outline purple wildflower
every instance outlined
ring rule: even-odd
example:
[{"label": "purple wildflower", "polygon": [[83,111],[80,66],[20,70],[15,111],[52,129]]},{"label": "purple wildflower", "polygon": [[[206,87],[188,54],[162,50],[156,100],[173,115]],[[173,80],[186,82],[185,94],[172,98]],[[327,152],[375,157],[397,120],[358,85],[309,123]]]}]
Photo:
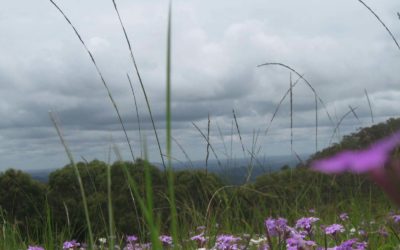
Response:
[{"label": "purple wildflower", "polygon": [[334,235],[338,233],[339,232],[344,232],[345,230],[343,226],[339,224],[333,224],[331,225],[326,227],[325,230],[325,234],[330,235]]},{"label": "purple wildflower", "polygon": [[63,249],[72,249],[76,248],[80,246],[80,242],[79,244],[76,240],[71,240],[73,241],[67,241],[63,243]]},{"label": "purple wildflower", "polygon": [[363,237],[367,237],[368,235],[368,234],[365,230],[361,229],[358,231],[358,234]]},{"label": "purple wildflower", "polygon": [[337,249],[335,250],[365,250],[367,246],[367,243],[365,242],[358,242],[358,239],[354,238],[356,239],[351,239],[344,242],[339,246],[335,248]]},{"label": "purple wildflower", "polygon": [[135,248],[136,248],[134,244],[129,243],[122,249],[125,250],[135,250]]},{"label": "purple wildflower", "polygon": [[305,230],[309,232],[311,231],[312,225],[314,223],[320,220],[318,219],[320,218],[312,217],[305,217],[298,220],[297,221],[295,227],[298,228]]},{"label": "purple wildflower", "polygon": [[358,250],[362,250],[367,249],[368,245],[367,242],[363,241],[364,242],[357,242],[356,245],[356,249]]},{"label": "purple wildflower", "polygon": [[341,213],[339,216],[342,221],[345,221],[349,219],[349,217],[347,213]]},{"label": "purple wildflower", "polygon": [[349,250],[353,249],[353,245],[357,242],[357,239],[352,239],[348,240],[344,242],[339,246],[338,245],[337,249],[344,250]]},{"label": "purple wildflower", "polygon": [[387,238],[389,235],[388,231],[383,227],[381,227],[378,232],[380,236],[385,237],[383,238]]},{"label": "purple wildflower", "polygon": [[347,171],[358,173],[363,173],[368,172],[372,170],[382,168],[386,164],[391,152],[400,142],[400,132],[398,132],[387,138],[381,140],[375,143],[365,150],[355,151],[345,151],[338,154],[328,159],[317,160],[312,164],[312,168],[318,171],[329,173],[339,173]]},{"label": "purple wildflower", "polygon": [[199,247],[203,247],[207,240],[204,236],[204,232],[200,233],[202,234],[196,235],[190,238],[193,241],[197,242],[198,246]]},{"label": "purple wildflower", "polygon": [[384,167],[391,167],[399,173],[399,169],[400,161],[390,161],[390,154],[396,146],[400,144],[400,131],[395,133],[391,136],[378,141],[365,150],[353,151],[344,151],[330,158],[313,161],[311,168],[317,171],[328,173],[339,173],[347,171],[357,173],[369,173],[376,183],[399,205],[400,205],[400,196],[397,187],[398,178],[393,178],[393,174],[388,171]]},{"label": "purple wildflower", "polygon": [[273,236],[271,237],[278,236],[284,234],[287,230],[287,220],[283,218],[274,219],[272,218],[268,218],[265,222],[265,226],[268,232],[269,236]]},{"label": "purple wildflower", "polygon": [[132,235],[128,236],[130,235],[126,236],[126,240],[127,242],[132,243],[136,242],[138,239],[138,237],[134,235]]},{"label": "purple wildflower", "polygon": [[29,246],[27,250],[45,250],[43,247],[39,246]]},{"label": "purple wildflower", "polygon": [[129,243],[122,249],[125,250],[145,250],[149,249],[150,250],[151,248],[151,243],[140,244],[138,243]]},{"label": "purple wildflower", "polygon": [[160,241],[162,242],[164,246],[168,246],[172,245],[172,237],[167,235],[162,235],[160,236],[159,237]]},{"label": "purple wildflower", "polygon": [[239,237],[235,237],[232,235],[220,235],[217,237],[216,248],[219,250],[234,250],[239,249],[237,242],[242,239]]},{"label": "purple wildflower", "polygon": [[395,215],[391,216],[391,217],[395,223],[400,223],[400,215]]},{"label": "purple wildflower", "polygon": [[303,235],[297,233],[293,231],[292,230],[291,236],[286,241],[286,245],[287,249],[291,249],[295,250],[302,249],[309,249],[309,247],[316,246],[316,243],[313,241],[309,240],[305,240]]}]

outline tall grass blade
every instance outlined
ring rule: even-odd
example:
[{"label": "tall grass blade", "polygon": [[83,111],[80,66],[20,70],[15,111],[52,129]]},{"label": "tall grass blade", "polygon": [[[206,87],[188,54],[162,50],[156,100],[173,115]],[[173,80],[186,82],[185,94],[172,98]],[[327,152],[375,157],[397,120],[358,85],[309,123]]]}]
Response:
[{"label": "tall grass blade", "polygon": [[270,63],[266,63],[258,65],[257,67],[267,66],[271,65],[275,65],[283,67],[288,69],[293,72],[305,82],[316,96],[317,96],[318,100],[321,104],[325,110],[326,113],[331,123],[334,124],[333,120],[332,120],[331,116],[328,111],[324,102],[318,95],[316,91],[309,81],[301,75],[294,69],[287,65],[282,63],[277,63],[274,62]]},{"label": "tall grass blade", "polygon": [[112,190],[111,171],[111,166],[109,165],[107,165],[107,182],[108,210],[109,230],[109,249],[113,249],[114,247],[114,243],[116,239],[115,232],[113,208],[112,201]]},{"label": "tall grass blade", "polygon": [[[274,111],[274,112],[266,129],[264,133],[265,137],[269,131],[270,127],[271,127],[272,123],[274,120],[283,102],[290,93],[290,87],[285,93],[281,99],[280,100]],[[297,79],[294,83],[292,87],[293,89],[296,86],[299,81],[304,75],[303,75]]]},{"label": "tall grass blade", "polygon": [[400,50],[400,46],[392,32],[390,30],[377,14],[363,1],[362,0],[358,0],[361,4],[365,6],[376,18],[382,25],[386,30],[391,37],[394,42],[399,50]]},{"label": "tall grass blade", "polygon": [[305,166],[304,162],[301,158],[299,154],[294,150],[293,153],[299,162],[302,166]]},{"label": "tall grass blade", "polygon": [[233,120],[231,122],[231,126],[230,141],[230,161],[232,165],[233,159],[233,135],[234,131]]},{"label": "tall grass blade", "polygon": [[265,158],[262,163],[257,157],[257,155],[261,150],[261,146],[257,151],[257,153],[252,152],[253,151],[247,150],[247,151],[251,156],[253,160],[255,160],[258,166],[263,172],[264,173],[266,173],[267,172],[264,166],[265,164]]},{"label": "tall grass blade", "polygon": [[45,206],[46,212],[46,240],[45,238],[46,243],[46,247],[49,249],[54,249],[55,247],[55,242],[54,235],[51,217],[52,219],[50,208],[48,202],[46,202],[46,208]]},{"label": "tall grass blade", "polygon": [[134,100],[134,102],[136,113],[138,126],[139,136],[140,154],[141,158],[143,158],[142,145],[142,139],[143,137],[141,131],[141,125],[139,113],[138,108],[136,97],[132,83],[131,79],[130,78],[128,73],[127,76],[130,86]]},{"label": "tall grass blade", "polygon": [[112,143],[113,139],[112,138],[112,133],[110,136],[110,143],[108,147],[107,154],[107,160],[106,162],[109,166],[111,163],[111,159]]},{"label": "tall grass blade", "polygon": [[61,9],[53,0],[49,0],[63,16],[65,19],[69,24],[74,31],[79,40],[90,57],[93,64],[108,94],[110,100],[116,112],[123,131],[125,135],[125,138],[129,147],[132,158],[133,162],[135,158],[134,156],[132,147],[124,125],[123,121],[116,103],[106,82],[95,60],[93,55],[83,40],[79,33],[75,27],[66,15]]},{"label": "tall grass blade", "polygon": [[224,150],[223,154],[225,155],[226,159],[226,165],[224,165],[224,172],[226,169],[226,167],[230,165],[231,156],[229,155],[228,148],[225,141],[223,133],[220,126],[219,126],[218,122],[216,122],[217,130],[218,128],[218,133],[220,137],[223,144]]},{"label": "tall grass blade", "polygon": [[171,48],[171,0],[169,4],[168,16],[167,37],[167,47],[166,52],[167,50],[166,61],[166,141],[167,145],[166,146],[167,150],[168,162],[168,167],[171,167],[171,158],[170,160],[171,152]]},{"label": "tall grass blade", "polygon": [[[336,104],[334,101],[334,113],[336,121],[336,124],[340,123],[339,122],[339,120],[337,112]],[[337,133],[336,133],[338,137],[338,141],[340,138],[340,127],[337,127]]]},{"label": "tall grass blade", "polygon": [[[135,211],[138,225],[142,235],[145,235],[144,232],[145,229],[140,227],[141,224],[139,218],[138,212],[136,206],[136,200],[138,203],[140,208],[143,213],[145,220],[150,231],[151,242],[154,249],[162,249],[158,236],[159,236],[159,229],[154,219],[153,209],[153,205],[151,178],[149,171],[149,166],[147,160],[147,152],[146,150],[147,146],[145,137],[143,141],[144,155],[144,166],[145,178],[144,187],[146,198],[146,202],[140,195],[139,190],[137,184],[135,180],[131,175],[127,167],[124,163],[120,152],[116,144],[113,145],[113,149],[118,161],[122,163],[122,169],[124,173],[125,177],[127,181],[134,206]],[[148,199],[150,196],[150,200]]]},{"label": "tall grass blade", "polygon": [[228,159],[229,157],[227,146],[222,132],[222,131],[218,123],[218,121],[216,124],[218,131],[220,137],[223,144],[224,150],[224,154]]},{"label": "tall grass blade", "polygon": [[316,94],[314,95],[315,99],[315,152],[319,151],[318,150],[318,124],[319,126],[318,121],[318,103],[317,96]]},{"label": "tall grass blade", "polygon": [[164,169],[164,172],[166,172],[166,166],[161,147],[160,142],[155,124],[152,113],[150,105],[150,102],[146,92],[145,89],[141,76],[138,69],[136,61],[133,54],[133,50],[128,36],[117,7],[115,0],[113,0],[114,8],[116,12],[122,29],[129,49],[131,59],[136,73],[140,83],[145,99],[149,114],[152,124],[156,139],[160,155]]},{"label": "tall grass blade", "polygon": [[[81,157],[85,164],[84,164],[86,172],[89,178],[91,186],[96,194],[97,193],[98,193],[97,187],[96,187],[94,179],[92,175],[89,170],[89,163],[85,157],[81,156]],[[101,205],[99,205],[100,214],[99,218],[100,217],[102,221],[105,228],[107,228],[107,223],[101,207]]]},{"label": "tall grass blade", "polygon": [[192,169],[194,168],[193,162],[191,160],[189,156],[181,144],[172,136],[171,137],[171,138],[176,144],[180,149],[184,155],[187,161],[189,162]]},{"label": "tall grass blade", "polygon": [[[147,206],[146,208],[148,212],[148,220],[150,224],[152,239],[152,243],[154,244],[159,241],[158,236],[158,232],[159,230],[157,225],[155,221],[155,216],[153,212],[153,206],[154,208],[153,201],[154,203],[153,194],[153,190],[152,181],[149,164],[147,160],[147,152],[145,151],[145,157],[146,161],[144,162],[145,182],[145,187],[146,193],[145,191]],[[146,150],[147,145],[146,147],[146,142],[145,145],[145,150]],[[156,247],[155,249],[160,249]]]},{"label": "tall grass blade", "polygon": [[254,129],[253,131],[252,142],[251,152],[250,150],[246,150],[249,152],[250,156],[250,162],[248,167],[248,171],[246,179],[246,183],[248,183],[250,181],[254,166],[253,162],[256,160],[256,156],[259,152],[261,150],[261,146],[259,149],[255,154],[255,148],[256,148],[259,135],[260,131],[258,129],[257,134]]},{"label": "tall grass blade", "polygon": [[206,165],[205,163],[206,168],[205,170],[206,172],[206,176],[208,173],[208,163],[209,157],[210,143],[209,145],[210,137],[210,115],[208,112],[207,134],[207,141],[208,141],[206,149]]},{"label": "tall grass blade", "polygon": [[116,157],[117,161],[122,162],[123,162],[123,158],[121,153],[117,145],[118,144],[113,143],[112,146],[113,151]]},{"label": "tall grass blade", "polygon": [[290,71],[290,88],[289,86],[290,94],[290,123],[291,137],[290,139],[291,151],[293,151],[293,91],[292,74]]},{"label": "tall grass blade", "polygon": [[63,200],[63,205],[66,213],[67,223],[68,230],[70,230],[71,226],[69,212],[68,208],[65,202]]},{"label": "tall grass blade", "polygon": [[241,145],[244,156],[245,157],[246,157],[246,153],[242,138],[240,131],[239,126],[235,112],[234,108],[232,111],[234,120],[235,121],[236,129],[238,133],[239,138]]},{"label": "tall grass blade", "polygon": [[352,112],[354,116],[361,125],[362,123],[359,118],[356,112],[355,113],[355,109],[350,105],[348,106],[351,111]]},{"label": "tall grass blade", "polygon": [[[239,127],[239,126],[236,115],[234,108],[232,111],[234,120],[235,122],[236,127],[241,145],[244,157],[245,159],[246,157],[246,152],[242,138],[241,133]],[[246,179],[246,183],[248,182],[251,176],[252,166],[252,156],[248,165],[248,170],[247,168],[248,173]]]},{"label": "tall grass blade", "polygon": [[[336,133],[339,128],[339,127],[343,121],[348,115],[352,113],[352,110],[351,110],[347,112],[340,118],[340,119],[336,126],[330,139],[328,145],[331,145],[333,138],[334,137]],[[352,109],[355,110],[359,107],[355,107],[355,108]]]},{"label": "tall grass blade", "polygon": [[214,156],[216,159],[219,166],[220,167],[222,167],[222,165],[212,145],[208,139],[207,138],[207,137],[201,130],[194,122],[192,122],[193,126],[197,129],[202,136],[210,146],[211,151],[213,152]]},{"label": "tall grass blade", "polygon": [[367,100],[369,107],[371,119],[372,125],[374,122],[374,117],[371,103],[368,93],[366,89],[364,89],[364,90]]},{"label": "tall grass blade", "polygon": [[81,193],[85,216],[88,229],[89,239],[89,245],[90,249],[93,249],[94,245],[94,240],[91,225],[85,193],[82,181],[79,170],[75,162],[71,152],[61,132],[61,131],[60,127],[55,118],[52,112],[49,112],[50,117],[52,122],[56,129],[58,135],[67,155],[70,161],[70,162],[74,169],[76,174]]},{"label": "tall grass blade", "polygon": [[178,245],[178,233],[177,228],[178,228],[176,204],[175,203],[174,180],[174,176],[172,168],[171,159],[171,111],[171,52],[172,48],[171,44],[172,14],[172,0],[170,0],[168,8],[168,15],[167,38],[166,77],[166,141],[167,145],[168,173],[168,189],[170,206],[171,214],[171,224],[172,236],[174,244],[174,248],[177,249]]},{"label": "tall grass blade", "polygon": [[[143,233],[145,229],[144,228],[145,225],[141,225],[143,224],[140,222],[138,210],[136,203],[135,196],[132,191],[132,186],[129,190],[132,202],[136,217],[136,222],[138,226],[139,230],[139,234],[143,236],[144,235]],[[117,144],[113,143],[112,146],[113,151],[116,157],[117,161],[122,163],[123,161],[123,159]],[[129,180],[130,179],[126,178],[127,183],[129,184]],[[126,168],[125,166],[124,168]]]}]

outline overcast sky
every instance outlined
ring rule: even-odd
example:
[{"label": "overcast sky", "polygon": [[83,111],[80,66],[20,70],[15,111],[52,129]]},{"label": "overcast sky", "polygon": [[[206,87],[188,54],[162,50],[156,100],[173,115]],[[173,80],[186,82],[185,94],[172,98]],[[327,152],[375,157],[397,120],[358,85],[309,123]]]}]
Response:
[{"label": "overcast sky", "polygon": [[[351,113],[344,119],[340,128],[340,135],[356,131],[359,127],[372,125],[364,88],[368,91],[376,123],[391,117],[398,117],[400,104],[400,51],[387,32],[372,14],[357,0],[248,1],[230,0],[175,0],[173,4],[172,31],[172,134],[192,160],[206,159],[206,142],[192,124],[196,123],[203,132],[207,132],[207,115],[211,118],[210,140],[220,158],[231,155],[231,144],[233,157],[244,157],[235,125],[232,134],[233,108],[236,114],[245,149],[251,151],[254,135],[259,131],[256,149],[259,157],[291,154],[290,139],[290,102],[287,96],[265,137],[264,133],[277,105],[290,86],[290,71],[280,66],[256,67],[267,62],[284,63],[304,75],[326,106],[318,102],[318,148],[327,147],[335,127],[328,118],[327,111],[336,124],[353,106],[359,120]],[[114,109],[89,57],[65,19],[49,1],[4,1],[0,10],[0,171],[9,168],[32,169],[61,167],[69,162],[49,117],[49,109],[56,113],[66,140],[76,160],[108,159],[110,145],[116,144],[125,160],[132,160]],[[138,103],[142,132],[147,142],[147,149],[151,162],[161,162],[141,88],[130,61],[129,52],[111,0],[57,0],[58,4],[76,27],[94,56],[115,99],[128,131],[135,157],[140,157],[140,139],[133,98],[126,75],[131,75]],[[165,102],[166,38],[168,3],[160,0],[117,0],[118,6],[132,44],[138,65],[150,102],[163,149],[165,152]],[[294,151],[299,154],[315,152],[315,95],[303,80],[293,88],[293,121]],[[400,11],[400,0],[364,0],[379,15],[396,37],[400,40],[400,20],[396,13]],[[184,161],[185,157],[180,148],[173,142],[173,158]],[[298,77],[292,74],[293,82]],[[340,138],[334,135],[334,142]]]}]

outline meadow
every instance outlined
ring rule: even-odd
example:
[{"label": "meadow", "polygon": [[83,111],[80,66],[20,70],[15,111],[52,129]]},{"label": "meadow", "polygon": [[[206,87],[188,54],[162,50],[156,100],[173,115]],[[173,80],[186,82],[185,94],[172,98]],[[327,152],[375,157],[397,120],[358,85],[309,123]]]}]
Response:
[{"label": "meadow", "polygon": [[[50,116],[70,163],[62,168],[51,173],[47,183],[36,182],[26,173],[11,169],[0,174],[0,249],[26,249],[30,250],[73,249],[237,249],[334,249],[338,250],[359,249],[400,249],[400,201],[398,181],[400,177],[397,146],[400,142],[400,119],[393,118],[343,137],[341,141],[317,152],[305,161],[300,159],[296,168],[284,167],[279,171],[260,175],[253,181],[249,181],[254,168],[262,167],[256,158],[253,150],[246,150],[241,140],[243,151],[249,159],[248,171],[241,185],[230,185],[224,179],[204,169],[176,171],[172,169],[171,145],[173,140],[171,133],[171,2],[169,11],[166,59],[166,137],[165,154],[158,139],[158,134],[152,115],[151,105],[134,56],[133,49],[114,0],[114,6],[142,92],[152,124],[162,162],[162,168],[152,166],[147,157],[146,146],[143,142],[143,159],[134,157],[132,147],[130,151],[134,161],[124,161],[117,147],[113,150],[119,160],[111,164],[97,160],[76,162],[63,135],[60,125],[55,115],[50,112]],[[93,64],[114,108],[129,148],[131,143],[119,110],[92,52],[88,48],[75,26],[54,1],[49,0],[65,19],[83,46]],[[258,67],[275,66],[286,68],[312,88],[311,84],[293,68],[283,63],[265,63]],[[193,124],[207,143],[207,162],[210,154],[219,159],[210,140],[209,135]],[[400,51],[400,47],[392,33],[371,8],[359,0],[386,29]],[[352,109],[337,122],[333,132],[334,136],[345,116],[356,112]],[[233,109],[233,116],[237,134],[240,139],[240,126]],[[288,96],[292,105],[292,90],[296,82],[291,85],[282,100]],[[325,105],[314,90],[316,104]],[[271,124],[279,108],[281,101],[272,117]],[[316,139],[318,136],[318,124],[316,124]]]}]

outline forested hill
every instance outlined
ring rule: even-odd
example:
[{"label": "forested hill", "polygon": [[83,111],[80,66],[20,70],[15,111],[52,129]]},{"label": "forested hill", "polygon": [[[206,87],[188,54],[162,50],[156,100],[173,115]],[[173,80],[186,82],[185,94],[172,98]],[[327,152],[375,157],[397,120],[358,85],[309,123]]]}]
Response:
[{"label": "forested hill", "polygon": [[395,132],[400,130],[400,118],[391,118],[384,122],[380,123],[372,126],[358,129],[358,131],[348,135],[344,135],[340,143],[336,143],[316,153],[309,158],[306,165],[307,165],[313,160],[333,155],[343,150],[352,150],[363,149],[367,147],[372,143],[378,140],[388,136]]},{"label": "forested hill", "polygon": [[[213,204],[215,210],[225,211],[227,207],[232,207],[246,217],[246,221],[253,221],[255,225],[259,223],[258,219],[252,217],[261,212],[266,215],[270,211],[282,214],[292,211],[316,206],[347,210],[346,202],[356,197],[360,204],[368,204],[370,197],[375,197],[374,203],[385,206],[389,204],[383,193],[364,176],[347,174],[338,176],[325,175],[299,167],[260,175],[254,181],[241,186],[231,186],[221,178],[210,172],[191,170],[175,171],[173,175],[175,184],[174,188],[180,219],[187,222],[196,219],[193,214],[204,214],[214,194],[220,195]],[[73,166],[68,165],[51,173],[47,183],[41,183],[32,179],[29,175],[20,171],[10,170],[0,173],[0,211],[8,221],[17,221],[23,229],[39,228],[46,216],[46,205],[54,216],[54,224],[59,226],[68,224],[67,218],[72,218],[69,222],[74,228],[73,236],[83,235],[85,216],[78,183]],[[107,171],[110,167],[112,202],[115,214],[120,215],[114,219],[117,230],[121,232],[136,233],[139,229],[134,222],[138,216],[132,206],[132,197],[124,170],[135,180],[139,195],[145,198],[146,190],[144,174],[146,168],[151,177],[154,203],[154,209],[165,222],[164,227],[168,228],[169,209],[164,209],[168,206],[167,183],[163,171],[141,160],[134,162],[116,162],[110,166],[103,162],[94,160],[90,162],[77,164],[88,201],[89,213],[94,221],[93,228],[96,233],[104,235],[105,222],[97,219],[99,214],[107,215],[108,188]],[[332,146],[312,156],[310,160],[332,154],[344,149],[359,149],[367,146],[372,142],[388,135],[400,129],[400,119],[390,119],[384,123],[361,129],[357,132],[344,137],[341,143]],[[232,216],[228,218],[234,221],[237,216]]]}]

